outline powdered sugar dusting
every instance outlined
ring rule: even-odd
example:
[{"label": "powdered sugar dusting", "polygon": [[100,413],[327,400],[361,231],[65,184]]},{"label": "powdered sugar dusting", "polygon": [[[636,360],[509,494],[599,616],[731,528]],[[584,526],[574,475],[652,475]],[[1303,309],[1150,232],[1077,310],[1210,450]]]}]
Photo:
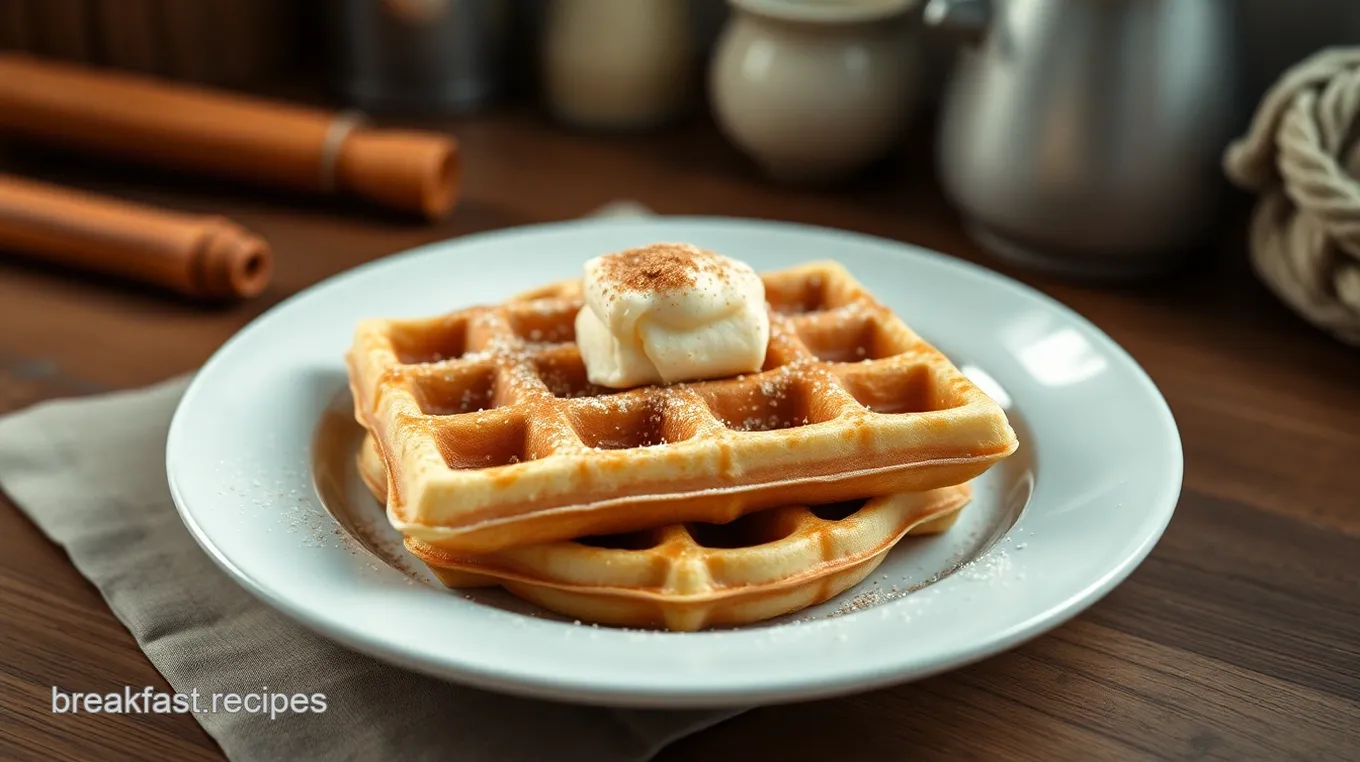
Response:
[{"label": "powdered sugar dusting", "polygon": [[960,575],[969,581],[993,584],[1009,584],[1015,581],[1018,577],[1011,555],[1003,547],[998,547],[965,565],[960,570]]}]

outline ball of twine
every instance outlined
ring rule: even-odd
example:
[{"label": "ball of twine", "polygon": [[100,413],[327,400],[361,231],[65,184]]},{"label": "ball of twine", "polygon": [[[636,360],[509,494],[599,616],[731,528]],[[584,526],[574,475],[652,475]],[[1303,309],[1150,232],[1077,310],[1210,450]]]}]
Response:
[{"label": "ball of twine", "polygon": [[1251,262],[1258,276],[1284,301],[1308,320],[1349,344],[1360,346],[1360,182],[1360,150],[1360,47],[1323,50],[1287,71],[1264,98],[1246,136],[1230,145],[1224,157],[1225,172],[1236,185],[1260,194],[1250,227]]}]

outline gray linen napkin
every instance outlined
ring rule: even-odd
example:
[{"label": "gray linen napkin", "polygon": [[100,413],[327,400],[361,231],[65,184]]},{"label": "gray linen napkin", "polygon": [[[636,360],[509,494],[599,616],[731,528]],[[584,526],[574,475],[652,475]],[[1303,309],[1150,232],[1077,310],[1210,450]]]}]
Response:
[{"label": "gray linen napkin", "polygon": [[63,546],[79,571],[92,582],[175,691],[201,693],[297,692],[325,694],[325,713],[208,713],[193,714],[232,760],[324,759],[593,760],[646,760],[669,742],[719,722],[736,712],[610,710],[517,698],[448,683],[393,667],[350,651],[308,631],[255,599],[221,572],[191,538],[175,510],[167,488],[164,453],[169,422],[187,381],[178,378],[146,389],[43,404],[0,419],[0,487],[53,540]]},{"label": "gray linen napkin", "polygon": [[[542,760],[587,759],[602,762],[649,759],[668,743],[733,716],[737,711],[676,711],[615,710],[517,698],[448,683],[393,667],[345,649],[303,628],[264,605],[225,576],[201,550],[181,522],[168,491],[164,455],[169,422],[188,381],[176,379],[142,390],[43,404],[0,419],[0,486],[51,540],[63,546],[77,568],[96,587],[175,691],[202,695],[257,692],[324,693],[327,709],[319,713],[195,712],[194,716],[232,760]],[[616,202],[597,211],[595,216],[624,217],[648,214],[647,209],[631,202]],[[82,686],[57,686],[64,691],[80,691]]]}]

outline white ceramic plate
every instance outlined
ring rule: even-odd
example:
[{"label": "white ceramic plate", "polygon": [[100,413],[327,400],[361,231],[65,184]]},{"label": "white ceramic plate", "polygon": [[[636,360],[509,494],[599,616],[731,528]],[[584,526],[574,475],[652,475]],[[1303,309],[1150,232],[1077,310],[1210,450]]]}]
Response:
[{"label": "white ceramic plate", "polygon": [[[1156,388],[1133,360],[1100,331],[1066,308],[1021,285],[972,265],[894,242],[812,227],[739,220],[656,218],[586,221],[514,229],[436,244],[368,264],[318,285],[269,311],[231,340],[203,367],[185,395],[170,430],[166,465],[174,500],[193,535],[220,565],[250,591],[313,629],[380,659],[451,679],[503,691],[584,702],[639,706],[719,706],[794,700],[861,690],[929,675],[995,654],[1050,629],[1087,607],[1124,579],[1154,546],[1174,510],[1182,481],[1182,450],[1173,418]],[[356,321],[368,316],[421,316],[503,298],[532,286],[576,274],[588,256],[660,240],[688,240],[768,269],[835,257],[1004,406],[1021,440],[1020,451],[977,481],[977,498],[945,536],[905,541],[870,579],[834,600],[770,624],[686,634],[585,626],[562,620],[494,591],[466,595],[440,588],[403,551],[347,464],[353,443],[343,360]],[[342,434],[313,441],[324,420]]]}]

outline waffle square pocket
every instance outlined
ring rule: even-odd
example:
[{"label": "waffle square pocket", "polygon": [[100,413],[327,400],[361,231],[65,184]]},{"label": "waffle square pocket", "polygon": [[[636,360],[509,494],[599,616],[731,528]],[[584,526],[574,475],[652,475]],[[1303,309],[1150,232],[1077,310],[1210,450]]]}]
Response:
[{"label": "waffle square pocket", "polygon": [[701,382],[611,390],[590,385],[574,337],[573,318],[583,305],[579,282],[556,283],[493,306],[474,307],[424,319],[372,319],[359,324],[347,359],[356,417],[370,433],[388,475],[388,518],[399,531],[432,551],[477,554],[592,535],[634,532],[684,522],[724,524],[754,511],[788,505],[820,504],[947,487],[967,482],[1016,449],[1017,441],[1002,409],[835,262],[820,262],[762,274],[770,316],[770,337],[763,368],[757,373]]}]

